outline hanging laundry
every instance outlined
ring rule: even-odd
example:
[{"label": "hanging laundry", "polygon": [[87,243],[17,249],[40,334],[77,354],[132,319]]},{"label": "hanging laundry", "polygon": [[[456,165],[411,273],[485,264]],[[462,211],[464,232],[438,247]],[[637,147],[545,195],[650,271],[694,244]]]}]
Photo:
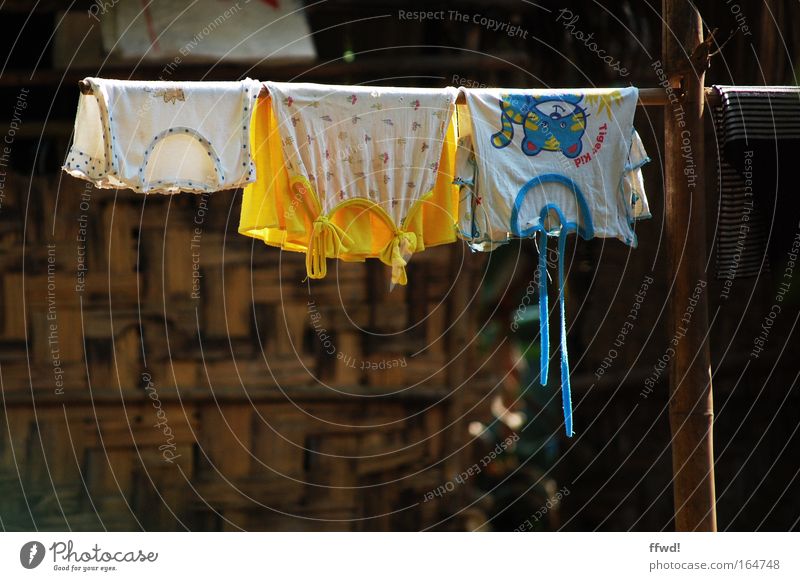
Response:
[{"label": "hanging laundry", "polygon": [[307,276],[314,279],[326,276],[328,258],[358,261],[375,257],[392,268],[392,283],[407,284],[406,266],[412,254],[427,247],[456,241],[457,189],[452,183],[456,144],[453,117],[456,90],[379,87],[354,87],[268,82],[269,99],[259,100],[253,122],[253,147],[259,179],[245,189],[239,232],[284,249],[305,252]]},{"label": "hanging laundry", "polygon": [[785,165],[791,167],[800,151],[800,88],[788,86],[715,86],[721,100],[715,111],[717,138],[720,150],[720,197],[716,252],[717,278],[729,280],[756,276],[769,269],[770,258],[782,262],[796,230],[800,207],[795,194],[796,180],[791,172],[778,170]]},{"label": "hanging laundry", "polygon": [[573,432],[564,300],[564,254],[567,234],[575,232],[587,240],[595,237],[616,238],[631,246],[636,246],[637,240],[632,225],[635,220],[650,216],[640,168],[649,160],[633,127],[633,119],[639,91],[634,88],[617,89],[545,90],[463,89],[466,103],[458,106],[459,134],[455,181],[461,187],[459,226],[460,234],[474,250],[489,251],[513,238],[538,237],[539,257],[539,310],[541,345],[541,384],[547,384],[549,363],[549,344],[546,245],[548,236],[558,236],[558,274],[560,317],[561,384],[566,431],[570,437]]},{"label": "hanging laundry", "polygon": [[209,192],[239,187],[255,180],[255,170],[250,155],[250,117],[261,85],[250,79],[238,82],[142,82],[87,78],[93,92],[80,95],[72,145],[62,168],[73,176],[91,181],[100,188],[127,188],[143,193]]}]

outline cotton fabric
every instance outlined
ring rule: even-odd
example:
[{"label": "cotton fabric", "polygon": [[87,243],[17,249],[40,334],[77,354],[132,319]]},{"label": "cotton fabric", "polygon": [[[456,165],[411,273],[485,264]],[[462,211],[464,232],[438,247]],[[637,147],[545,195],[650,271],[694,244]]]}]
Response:
[{"label": "cotton fabric", "polygon": [[259,179],[245,189],[239,232],[287,250],[306,252],[307,276],[318,279],[327,275],[327,258],[355,261],[373,257],[392,267],[392,283],[407,284],[406,264],[414,252],[456,240],[457,189],[453,184],[455,149],[455,127],[452,121],[457,90],[384,87],[351,87],[302,83],[294,84],[266,82],[270,97],[258,103],[253,124],[253,144]]},{"label": "cotton fabric", "polygon": [[87,78],[93,93],[80,95],[72,145],[62,168],[73,176],[91,181],[99,188],[127,188],[143,193],[209,192],[240,187],[255,179],[255,169],[250,157],[249,134],[251,116],[260,85],[249,79],[238,82],[190,82],[133,81]]}]

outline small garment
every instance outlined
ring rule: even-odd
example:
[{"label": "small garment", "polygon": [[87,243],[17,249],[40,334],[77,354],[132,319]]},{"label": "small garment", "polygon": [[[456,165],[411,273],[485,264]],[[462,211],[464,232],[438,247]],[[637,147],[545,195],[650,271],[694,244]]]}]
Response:
[{"label": "small garment", "polygon": [[513,238],[538,237],[539,257],[538,289],[541,344],[541,384],[547,384],[549,361],[549,344],[546,252],[547,236],[557,236],[559,252],[558,268],[561,342],[561,383],[566,432],[570,437],[573,433],[564,301],[564,253],[567,234],[575,231],[583,238],[616,238],[633,247],[638,242],[632,225],[635,220],[650,217],[640,168],[648,161],[642,142],[632,125],[638,94],[636,87],[619,89],[549,90],[462,89],[466,104],[458,106],[459,136],[455,180],[460,189],[459,231],[461,235],[474,250],[489,251]]},{"label": "small garment", "polygon": [[266,84],[270,97],[257,103],[252,134],[258,180],[245,188],[239,232],[284,249],[305,252],[307,276],[313,279],[326,277],[328,257],[360,262],[371,256],[392,267],[392,283],[407,284],[406,266],[412,254],[432,246],[456,241],[458,189],[453,183],[456,144],[453,114],[457,92],[455,88],[435,89],[380,87],[354,87],[270,82]]},{"label": "small garment", "polygon": [[196,82],[128,81],[86,78],[92,89],[91,94],[82,94],[79,101],[72,144],[63,168],[69,174],[92,182],[99,188],[127,188],[143,193],[209,192],[240,187],[255,180],[255,169],[251,160],[249,134],[252,111],[261,85],[249,79],[237,82]]}]

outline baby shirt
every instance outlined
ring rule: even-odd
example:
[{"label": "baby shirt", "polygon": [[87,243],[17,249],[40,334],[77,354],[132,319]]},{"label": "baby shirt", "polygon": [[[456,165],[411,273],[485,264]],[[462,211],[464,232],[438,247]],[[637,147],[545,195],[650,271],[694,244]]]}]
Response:
[{"label": "baby shirt", "polygon": [[392,267],[392,283],[407,284],[405,267],[411,255],[430,246],[455,241],[458,189],[453,185],[456,139],[452,120],[457,89],[428,89],[385,87],[350,87],[302,83],[294,84],[267,82],[270,98],[259,100],[253,123],[253,148],[259,180],[245,188],[239,232],[284,249],[305,252],[308,278],[322,278],[327,274],[326,258],[358,261],[373,257]]},{"label": "baby shirt", "polygon": [[86,78],[93,92],[80,95],[72,145],[63,168],[68,174],[91,181],[99,188],[127,188],[143,193],[209,192],[239,187],[255,179],[255,171],[250,156],[249,132],[251,113],[261,85],[249,79],[237,82],[190,82],[132,81]]},{"label": "baby shirt", "polygon": [[460,186],[459,233],[473,249],[487,251],[514,238],[539,237],[539,309],[541,344],[541,384],[547,383],[549,360],[546,245],[548,235],[558,237],[559,257],[558,266],[561,339],[561,382],[566,431],[571,436],[573,431],[563,292],[564,265],[563,260],[567,233],[576,232],[585,240],[595,237],[616,238],[631,246],[637,245],[632,224],[636,219],[650,217],[640,169],[648,160],[640,139],[632,127],[639,90],[631,87],[622,89],[546,90],[463,89],[466,103],[458,106],[459,136],[455,182]]},{"label": "baby shirt", "polygon": [[633,127],[633,116],[639,91],[632,87],[623,89],[542,90],[463,89],[467,103],[458,109],[459,125],[458,182],[462,187],[460,226],[462,235],[476,250],[490,249],[512,237],[526,237],[543,228],[542,210],[549,204],[556,206],[574,230],[584,238],[613,237],[635,247],[637,239],[631,226],[635,219],[650,217],[640,169],[649,160]]}]

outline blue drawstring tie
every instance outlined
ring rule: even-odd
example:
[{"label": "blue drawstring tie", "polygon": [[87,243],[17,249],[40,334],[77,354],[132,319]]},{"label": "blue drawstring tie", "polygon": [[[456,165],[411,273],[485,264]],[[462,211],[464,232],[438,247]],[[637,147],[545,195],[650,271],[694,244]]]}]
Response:
[{"label": "blue drawstring tie", "polygon": [[560,348],[561,354],[561,377],[562,399],[566,432],[568,437],[572,437],[573,433],[572,420],[572,413],[571,390],[569,372],[566,319],[565,310],[564,287],[564,263],[566,244],[566,229],[562,228],[559,237],[559,249],[558,264],[561,340]]},{"label": "blue drawstring tie", "polygon": [[545,387],[548,381],[549,361],[548,301],[547,284],[547,262],[546,258],[547,248],[547,234],[543,229],[541,232],[541,242],[539,250],[539,278],[538,282],[539,302],[540,342],[541,353],[540,360],[540,384]]},{"label": "blue drawstring tie", "polygon": [[[563,225],[558,236],[558,273],[560,320],[560,334],[561,380],[562,402],[566,432],[568,437],[573,436],[572,415],[571,389],[569,373],[564,287],[564,258],[566,246],[567,229]],[[547,386],[549,371],[549,328],[547,280],[547,234],[545,230],[540,230],[541,242],[539,250],[539,278],[538,282],[541,354],[540,361],[540,385]]]},{"label": "blue drawstring tie", "polygon": [[[539,249],[538,280],[541,352],[540,365],[540,381],[543,386],[547,384],[549,372],[549,333],[547,281],[547,233],[545,225],[549,212],[554,211],[558,217],[560,224],[558,247],[558,272],[560,320],[561,389],[566,435],[572,437],[573,431],[571,393],[566,332],[566,322],[564,288],[564,259],[567,235],[573,230],[586,240],[594,238],[594,227],[585,197],[576,183],[568,177],[558,174],[544,174],[533,178],[522,187],[517,194],[514,205],[511,209],[511,231],[516,237],[525,238],[540,234],[542,242]],[[583,223],[567,221],[558,205],[549,203],[541,207],[539,224],[526,228],[520,223],[521,206],[527,194],[532,188],[544,186],[548,184],[558,184],[570,188],[575,196],[577,207]]]}]

